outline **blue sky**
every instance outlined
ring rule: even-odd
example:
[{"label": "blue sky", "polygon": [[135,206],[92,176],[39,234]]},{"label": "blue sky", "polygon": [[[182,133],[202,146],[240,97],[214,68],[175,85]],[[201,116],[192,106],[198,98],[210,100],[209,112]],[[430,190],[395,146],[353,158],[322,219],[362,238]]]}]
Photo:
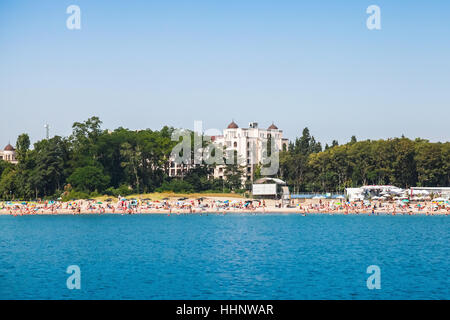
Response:
[{"label": "blue sky", "polygon": [[[116,1],[72,0],[46,1],[0,0],[0,105],[3,124],[0,128],[0,145],[15,141],[19,133],[28,132],[34,142],[45,137],[44,124],[49,122],[52,134],[69,135],[73,121],[82,121],[95,114],[103,120],[105,128],[126,127],[132,129],[150,128],[159,129],[165,124],[176,127],[193,128],[193,120],[203,120],[205,128],[224,128],[233,118],[240,126],[247,126],[249,121],[257,121],[262,126],[269,126],[273,121],[291,139],[300,134],[306,125],[320,142],[329,143],[334,139],[344,143],[354,134],[361,140],[393,137],[403,135],[442,141],[450,141],[450,1],[292,1],[284,0],[170,1]],[[370,31],[366,27],[366,8],[373,3],[381,8],[381,30]],[[81,30],[67,30],[66,25],[66,7],[76,3],[81,9]]]}]

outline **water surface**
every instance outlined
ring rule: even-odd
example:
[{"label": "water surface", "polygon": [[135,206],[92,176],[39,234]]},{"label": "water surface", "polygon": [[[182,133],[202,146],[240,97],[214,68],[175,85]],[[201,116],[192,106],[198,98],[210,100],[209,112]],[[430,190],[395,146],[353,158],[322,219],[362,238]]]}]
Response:
[{"label": "water surface", "polygon": [[[274,215],[227,214],[229,215],[140,215],[26,216],[20,217],[0,216],[0,299],[450,299],[449,281],[450,225],[448,217],[404,216],[311,216],[272,214]],[[66,267],[77,264],[81,269],[81,290],[69,290],[66,286]],[[368,290],[366,284],[368,265],[378,265],[381,269],[381,290]]]}]

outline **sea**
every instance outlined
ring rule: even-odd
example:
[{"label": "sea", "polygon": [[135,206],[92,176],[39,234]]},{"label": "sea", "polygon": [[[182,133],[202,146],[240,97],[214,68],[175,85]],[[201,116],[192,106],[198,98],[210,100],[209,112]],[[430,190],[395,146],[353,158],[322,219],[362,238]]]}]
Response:
[{"label": "sea", "polygon": [[448,216],[333,215],[265,214],[202,214],[183,215],[86,215],[0,216],[0,299],[81,299],[236,300],[252,300],[343,299],[348,300],[371,299],[450,299],[450,221]]}]

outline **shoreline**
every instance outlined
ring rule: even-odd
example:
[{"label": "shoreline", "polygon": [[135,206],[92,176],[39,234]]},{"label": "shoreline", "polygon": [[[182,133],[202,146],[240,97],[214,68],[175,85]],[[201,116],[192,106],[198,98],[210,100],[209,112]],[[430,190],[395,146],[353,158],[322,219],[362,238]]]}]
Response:
[{"label": "shoreline", "polygon": [[0,216],[91,216],[114,215],[163,215],[168,216],[191,215],[195,216],[210,215],[246,214],[247,215],[269,215],[273,214],[286,215],[317,216],[321,215],[358,216],[446,216],[450,215],[450,212],[446,211],[424,212],[400,212],[378,211],[373,212],[371,211],[351,212],[347,213],[342,211],[336,211],[304,212],[297,209],[290,210],[286,209],[272,208],[274,209],[258,210],[231,210],[207,211],[172,210],[171,212],[168,210],[146,210],[135,212],[117,212],[107,211],[103,212],[93,211],[87,211],[75,212],[67,210],[57,210],[53,212],[46,210],[40,212],[30,213],[11,212],[4,210],[0,210]]},{"label": "shoreline", "polygon": [[160,200],[140,199],[129,199],[121,198],[117,200],[109,199],[105,202],[97,200],[78,200],[67,202],[58,201],[36,202],[6,202],[0,203],[0,215],[24,216],[29,215],[91,215],[114,214],[122,215],[127,214],[132,215],[139,214],[182,215],[197,215],[210,214],[214,215],[239,214],[288,214],[311,215],[418,215],[428,216],[441,215],[450,215],[450,200],[438,202],[434,201],[408,202],[393,201],[347,202],[340,200],[325,200],[321,199],[291,202],[289,206],[283,206],[279,200],[255,200],[237,199],[231,200],[224,197],[209,197],[207,198],[188,198]]}]

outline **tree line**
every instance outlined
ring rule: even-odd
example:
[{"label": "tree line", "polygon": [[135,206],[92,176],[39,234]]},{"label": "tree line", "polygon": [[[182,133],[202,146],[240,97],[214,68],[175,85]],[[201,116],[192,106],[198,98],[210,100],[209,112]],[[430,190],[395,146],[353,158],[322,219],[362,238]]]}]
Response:
[{"label": "tree line", "polygon": [[169,159],[172,149],[178,142],[171,139],[174,129],[166,126],[159,131],[154,131],[149,129],[137,131],[121,128],[111,131],[101,129],[102,122],[95,116],[84,122],[75,122],[72,127],[72,134],[68,137],[57,136],[39,141],[31,148],[29,135],[25,134],[19,135],[16,145],[16,157],[19,163],[15,165],[0,160],[0,199],[57,199],[61,197],[65,200],[94,197],[99,195],[124,196],[134,193],[147,193],[157,191],[192,192],[229,192],[236,189],[234,171],[227,173],[228,181],[214,179],[211,174],[214,167],[204,165],[200,165],[188,171],[180,178],[169,178]]},{"label": "tree line", "polygon": [[[101,129],[100,118],[92,117],[86,121],[73,123],[71,136],[65,137],[58,136],[36,142],[32,149],[29,136],[25,133],[19,136],[16,143],[16,157],[19,163],[15,165],[0,160],[0,199],[57,199],[61,197],[65,200],[94,197],[105,194],[113,196],[166,191],[183,192],[244,192],[251,189],[251,181],[242,184],[243,167],[236,164],[227,164],[224,169],[226,179],[213,179],[214,165],[202,164],[194,166],[178,177],[170,177],[170,155],[178,141],[172,141],[173,128],[165,126],[157,132],[149,129],[137,131],[121,128],[111,131]],[[280,151],[280,168],[277,176],[288,183],[292,193],[305,192],[341,192],[347,187],[353,187],[369,184],[392,184],[400,187],[419,186],[450,186],[450,143],[434,143],[421,139],[411,140],[404,137],[385,140],[373,140],[359,141],[354,136],[348,143],[341,145],[336,141],[324,147],[305,128],[300,136],[290,143],[288,150]],[[261,166],[256,166],[253,179],[260,177]]]},{"label": "tree line", "polygon": [[402,188],[421,186],[425,187],[432,186],[439,187],[450,186],[450,142],[443,143],[439,142],[433,143],[423,139],[411,140],[405,137],[382,140],[372,140],[358,141],[354,135],[348,143],[341,145],[335,140],[331,146],[326,145],[323,149],[320,143],[315,141],[306,127],[301,136],[291,143],[288,151],[280,153],[280,175],[291,187],[291,192],[343,192],[346,187],[358,187],[362,185],[395,185]]}]

